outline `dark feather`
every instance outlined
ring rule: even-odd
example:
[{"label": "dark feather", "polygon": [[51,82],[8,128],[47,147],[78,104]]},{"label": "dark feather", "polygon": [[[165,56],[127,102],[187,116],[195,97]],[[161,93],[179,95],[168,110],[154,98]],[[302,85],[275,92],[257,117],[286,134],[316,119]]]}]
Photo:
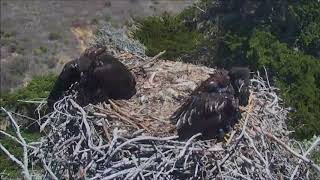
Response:
[{"label": "dark feather", "polygon": [[93,47],[87,49],[79,58],[70,62],[65,65],[48,98],[48,106],[52,107],[53,103],[60,99],[65,91],[66,92],[73,84],[78,83],[79,85],[75,87],[78,92],[77,102],[83,106],[89,103],[95,103],[104,101],[108,99],[129,99],[137,92],[135,87],[136,83],[134,77],[124,64],[123,64],[117,59],[105,52],[105,48],[99,48]]},{"label": "dark feather", "polygon": [[230,79],[228,75],[228,71],[222,70],[218,71],[205,81],[198,87],[193,91],[191,95],[182,105],[170,118],[176,123],[178,134],[181,139],[186,139],[197,133],[202,133],[204,139],[213,138],[218,136],[222,129],[226,130],[236,122],[238,117],[238,105],[237,100],[234,95],[234,91],[232,85],[231,87]]}]

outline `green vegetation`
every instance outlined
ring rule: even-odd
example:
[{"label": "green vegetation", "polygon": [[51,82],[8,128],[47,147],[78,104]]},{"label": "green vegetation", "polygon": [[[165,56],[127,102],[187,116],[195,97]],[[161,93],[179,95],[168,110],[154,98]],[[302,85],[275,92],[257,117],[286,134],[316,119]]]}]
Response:
[{"label": "green vegetation", "polygon": [[315,134],[320,135],[320,101],[320,16],[320,4],[317,0],[303,1],[262,1],[216,0],[216,4],[211,2],[214,0],[203,0],[198,4],[198,8],[192,7],[185,10],[177,16],[164,15],[160,17],[149,17],[138,21],[138,29],[133,36],[146,46],[148,55],[154,55],[163,50],[167,50],[167,57],[172,59],[190,54],[204,56],[205,62],[200,62],[213,67],[215,66],[227,68],[234,66],[249,66],[253,71],[267,68],[274,83],[281,88],[281,94],[287,105],[296,108],[296,112],[292,113],[288,123],[295,131],[294,136],[301,139],[311,137]]},{"label": "green vegetation", "polygon": [[0,37],[3,38],[9,38],[14,37],[16,33],[14,32],[8,32],[1,30],[0,33]]},{"label": "green vegetation", "polygon": [[320,61],[311,55],[307,55],[302,52],[290,49],[286,43],[282,43],[275,38],[270,32],[260,31],[255,31],[250,39],[249,43],[248,58],[254,62],[257,62],[257,67],[266,66],[272,74],[274,74],[276,78],[278,87],[280,87],[282,95],[286,103],[291,106],[297,108],[297,111],[291,115],[292,120],[289,121],[289,125],[295,129],[297,136],[302,138],[307,137],[312,137],[315,133],[320,134],[320,122],[318,119],[320,116],[320,88],[319,84],[320,70]]},{"label": "green vegetation", "polygon": [[[8,156],[1,151],[0,152],[0,160],[1,158],[0,165],[0,172],[3,172],[8,175],[9,178],[14,178],[20,175],[20,170],[18,166],[12,161],[7,157]],[[8,149],[9,152],[19,159],[21,159],[23,151],[22,148],[18,148],[20,145],[18,143],[14,142],[10,139],[6,137],[6,138],[0,140],[0,142],[4,147]]]},{"label": "green vegetation", "polygon": [[0,106],[3,107],[16,111],[20,112],[25,113],[30,116],[32,116],[37,105],[22,102],[17,100],[36,100],[40,98],[47,98],[52,88],[57,77],[56,75],[50,74],[49,75],[41,76],[37,76],[32,79],[26,87],[18,89],[12,92],[2,93],[1,95],[0,102]]},{"label": "green vegetation", "polygon": [[63,42],[65,45],[71,44],[70,43],[68,39],[64,39]]},{"label": "green vegetation", "polygon": [[313,152],[311,156],[312,158],[315,162],[315,163],[319,165],[320,163],[320,151],[316,151],[314,152]]},{"label": "green vegetation", "polygon": [[203,35],[194,29],[189,29],[183,21],[183,18],[180,16],[174,16],[166,13],[159,17],[155,16],[137,20],[138,24],[138,30],[133,33],[134,38],[137,39],[145,45],[147,49],[146,53],[150,56],[153,56],[166,49],[165,57],[172,59],[181,56],[185,54],[194,52],[204,39]]},{"label": "green vegetation", "polygon": [[91,24],[94,25],[98,25],[99,23],[99,19],[96,17],[95,17],[91,20]]},{"label": "green vegetation", "polygon": [[41,46],[38,48],[34,49],[34,54],[39,55],[44,54],[48,52],[48,49],[45,47]]},{"label": "green vegetation", "polygon": [[105,18],[104,18],[106,22],[111,22],[112,21],[112,17],[110,15],[106,15]]},{"label": "green vegetation", "polygon": [[[21,113],[30,117],[35,117],[34,112],[37,106],[36,104],[25,103],[18,100],[38,100],[41,98],[47,98],[53,86],[57,76],[52,74],[43,76],[37,76],[32,79],[26,87],[18,89],[12,92],[1,93],[0,102],[0,107],[4,107],[8,110],[10,110]],[[0,150],[0,171],[7,175],[6,178],[21,178],[21,171],[19,167],[12,161]],[[0,138],[0,143],[5,147],[16,157],[20,159],[22,158],[22,153],[23,151],[21,146],[7,137],[3,137],[5,138]],[[39,132],[31,131],[25,128],[21,128],[23,137],[25,138],[27,142],[35,141],[41,137]],[[21,122],[22,127],[27,126],[32,123],[35,123],[32,121],[30,122]],[[6,132],[14,136],[16,135],[12,129],[8,129]],[[0,121],[5,118],[6,115],[1,112],[0,115]]]},{"label": "green vegetation", "polygon": [[9,40],[11,41],[7,44],[9,48],[9,52],[13,53],[24,54],[25,48],[16,40]]},{"label": "green vegetation", "polygon": [[[304,151],[305,152],[311,147],[318,137],[316,136],[314,136],[309,139],[306,139],[299,141],[299,145],[297,144],[293,144],[294,149],[298,149],[297,150],[302,148]],[[316,146],[313,149],[306,157],[312,159],[315,163],[316,164],[320,165],[320,148]],[[319,179],[319,177],[318,172],[314,169],[310,169],[310,179]]]},{"label": "green vegetation", "polygon": [[48,39],[52,41],[61,39],[62,37],[62,35],[60,33],[56,32],[50,32],[48,36]]},{"label": "green vegetation", "polygon": [[[1,158],[0,165],[0,171],[8,176],[5,177],[10,178],[21,178],[21,171],[20,167],[7,157],[8,156],[1,151],[0,152],[0,160]],[[0,139],[0,143],[12,154],[17,158],[21,160],[23,152],[21,145],[16,142],[12,141],[13,140],[7,137],[5,137]],[[31,142],[36,141],[40,138],[40,134],[37,132],[32,132],[22,131],[22,134],[24,138],[25,138],[27,142]],[[11,130],[6,131],[6,132],[14,136],[15,136],[15,133]]]},{"label": "green vegetation", "polygon": [[16,39],[16,32],[10,32],[2,31],[1,29],[0,34],[0,42],[1,46],[7,46],[8,48],[8,52],[13,53],[24,54],[25,49],[21,43]]}]

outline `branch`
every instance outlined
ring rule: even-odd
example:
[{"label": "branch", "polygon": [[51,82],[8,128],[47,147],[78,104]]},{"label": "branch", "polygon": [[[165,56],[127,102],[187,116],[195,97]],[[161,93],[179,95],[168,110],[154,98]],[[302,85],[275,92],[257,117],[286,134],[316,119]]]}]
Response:
[{"label": "branch", "polygon": [[264,134],[270,139],[276,142],[289,152],[298,158],[311,165],[317,172],[318,173],[320,174],[320,167],[311,160],[302,155],[301,155],[293,150],[283,142],[276,137],[271,134],[272,133],[262,131],[261,129],[256,127],[257,126],[253,126],[255,130]]},{"label": "branch", "polygon": [[26,179],[30,179],[31,180],[31,177],[28,168],[28,151],[27,146],[28,146],[25,140],[22,136],[20,130],[20,129],[16,122],[12,116],[10,112],[6,111],[2,106],[1,108],[9,117],[15,129],[15,132],[19,139],[22,144],[23,150],[23,163],[17,159],[12,155],[9,152],[5,147],[4,148],[0,142],[0,146],[3,151],[15,162],[23,169],[23,173]]},{"label": "branch", "polygon": [[[318,137],[309,148],[303,155],[303,157],[306,157],[320,142],[320,137]],[[297,172],[299,167],[302,162],[302,159],[300,159],[297,166],[296,165],[295,169],[292,174],[290,178],[290,180],[293,180],[295,176],[295,175]]]},{"label": "branch", "polygon": [[151,63],[157,59],[167,51],[165,50],[159,53],[148,61],[147,62],[143,62],[142,64],[137,65],[130,68],[129,69],[129,70],[133,70],[133,69],[142,67],[150,63]]}]

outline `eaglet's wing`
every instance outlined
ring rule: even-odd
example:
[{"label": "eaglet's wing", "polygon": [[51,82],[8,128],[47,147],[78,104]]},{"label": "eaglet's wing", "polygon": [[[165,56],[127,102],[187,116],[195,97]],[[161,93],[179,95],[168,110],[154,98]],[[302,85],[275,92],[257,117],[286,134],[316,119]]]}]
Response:
[{"label": "eaglet's wing", "polygon": [[234,101],[233,95],[232,95],[225,93],[207,93],[201,92],[203,93],[194,94],[172,115],[171,119],[176,122],[176,126],[178,129],[185,125],[192,125],[196,121],[200,121],[204,118],[216,115],[218,116],[227,113],[231,109],[229,108],[234,108],[236,107],[236,103]]}]

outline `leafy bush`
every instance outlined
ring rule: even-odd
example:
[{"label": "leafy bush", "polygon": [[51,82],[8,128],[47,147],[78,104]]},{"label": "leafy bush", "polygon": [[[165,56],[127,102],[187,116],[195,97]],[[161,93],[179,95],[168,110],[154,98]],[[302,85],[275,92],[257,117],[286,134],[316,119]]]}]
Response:
[{"label": "leafy bush", "polygon": [[318,119],[320,116],[320,88],[319,84],[320,70],[320,60],[312,56],[304,54],[304,53],[290,49],[286,43],[282,43],[274,36],[269,32],[259,30],[255,30],[249,41],[248,58],[256,62],[258,69],[265,65],[276,78],[277,85],[280,87],[282,94],[286,103],[291,106],[297,108],[297,111],[291,115],[291,119],[288,124],[296,130],[295,136],[301,138],[309,138],[316,134],[320,134],[320,122]]},{"label": "leafy bush", "polygon": [[297,24],[298,33],[296,33],[298,42],[299,47],[307,53],[315,56],[320,57],[320,5],[319,1],[315,0],[310,0],[312,1],[303,1],[295,5],[290,7],[293,15],[295,17]]},{"label": "leafy bush", "polygon": [[50,32],[48,36],[48,39],[52,41],[61,39],[62,37],[62,35],[58,32]]},{"label": "leafy bush", "polygon": [[[0,165],[0,171],[5,173],[8,177],[9,178],[16,178],[19,176],[20,172],[20,168],[12,161],[7,157],[8,156],[1,151],[0,152],[0,160],[1,158]],[[22,148],[18,147],[21,146],[16,142],[12,142],[12,140],[6,137],[7,138],[0,139],[0,143],[6,148],[16,157],[19,159],[21,159],[23,152]]]},{"label": "leafy bush", "polygon": [[95,25],[99,24],[99,19],[96,17],[94,17],[91,21],[92,26],[93,25]]},{"label": "leafy bush", "polygon": [[0,105],[1,107],[5,107],[12,110],[24,113],[31,116],[33,115],[33,112],[36,107],[35,105],[22,102],[18,101],[19,100],[33,100],[41,98],[47,98],[52,88],[57,77],[56,75],[50,74],[49,75],[41,76],[37,76],[32,79],[26,87],[18,89],[12,92],[2,93],[1,96],[0,101]]},{"label": "leafy bush", "polygon": [[34,49],[34,53],[39,56],[39,55],[44,54],[48,52],[48,48],[41,46],[38,48]]},{"label": "leafy bush", "polygon": [[166,53],[164,56],[168,58],[173,59],[186,54],[190,54],[195,51],[199,45],[203,42],[204,36],[193,28],[191,29],[185,24],[182,17],[178,15],[174,16],[166,13],[159,17],[154,16],[136,20],[138,24],[138,28],[133,34],[134,38],[137,39],[146,46],[147,51],[146,52],[148,56],[153,56],[162,51],[166,49]]}]

